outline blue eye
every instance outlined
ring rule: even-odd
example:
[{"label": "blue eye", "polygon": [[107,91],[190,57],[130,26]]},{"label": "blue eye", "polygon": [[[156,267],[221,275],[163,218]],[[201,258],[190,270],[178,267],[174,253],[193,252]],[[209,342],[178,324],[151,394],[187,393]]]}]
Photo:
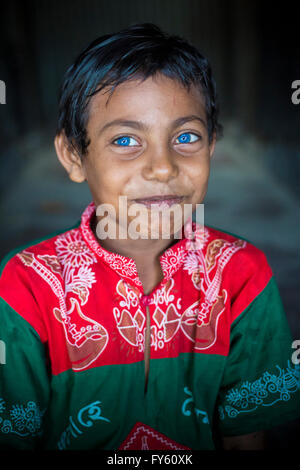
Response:
[{"label": "blue eye", "polygon": [[179,136],[176,140],[176,143],[184,144],[188,143],[192,143],[200,139],[199,138],[196,134],[195,134],[188,132],[189,133],[184,133]]},{"label": "blue eye", "polygon": [[123,146],[125,147],[138,145],[138,143],[134,138],[127,136],[122,136],[113,141],[116,145]]}]

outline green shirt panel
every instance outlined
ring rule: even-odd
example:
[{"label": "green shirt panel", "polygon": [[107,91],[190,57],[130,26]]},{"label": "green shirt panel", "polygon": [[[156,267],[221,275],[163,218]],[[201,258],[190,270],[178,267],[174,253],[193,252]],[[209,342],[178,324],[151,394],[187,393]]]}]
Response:
[{"label": "green shirt panel", "polygon": [[231,342],[230,351],[226,363],[218,401],[219,411],[219,427],[222,435],[240,435],[270,428],[300,416],[300,368],[298,364],[293,364],[292,359],[293,352],[291,332],[283,308],[277,285],[273,276],[267,286],[242,314],[233,323],[231,329]]},{"label": "green shirt panel", "polygon": [[33,449],[39,446],[42,432],[42,423],[44,414],[48,406],[50,395],[50,385],[47,367],[47,359],[44,347],[38,335],[32,327],[4,301],[0,298],[0,336],[2,347],[2,358],[0,366],[0,449]]}]

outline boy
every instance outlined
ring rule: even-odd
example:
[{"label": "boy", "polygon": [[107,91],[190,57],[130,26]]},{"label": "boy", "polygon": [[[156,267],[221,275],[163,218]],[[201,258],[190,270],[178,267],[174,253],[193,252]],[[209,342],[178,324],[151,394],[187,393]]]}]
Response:
[{"label": "boy", "polygon": [[[88,181],[93,201],[85,210],[79,223],[71,229],[19,250],[4,261],[0,281],[1,310],[0,335],[6,346],[6,363],[0,367],[0,440],[2,448],[89,449],[254,449],[263,448],[263,430],[298,416],[299,410],[300,369],[291,362],[292,342],[275,281],[264,254],[250,243],[233,235],[181,219],[179,209],[170,223],[169,238],[163,237],[163,221],[170,208],[182,209],[189,203],[194,210],[204,199],[208,182],[210,163],[220,128],[215,87],[208,62],[196,49],[180,38],[167,36],[153,25],[143,24],[95,40],[67,71],[61,93],[55,148],[59,159],[74,182]],[[136,203],[143,209],[140,237],[129,237],[126,229],[134,219]],[[104,222],[114,222],[117,235],[105,238]],[[156,211],[163,217],[158,219],[149,219]],[[125,211],[119,205],[121,197],[125,198]],[[107,207],[116,211],[105,218]],[[123,222],[126,211],[127,226]]]}]

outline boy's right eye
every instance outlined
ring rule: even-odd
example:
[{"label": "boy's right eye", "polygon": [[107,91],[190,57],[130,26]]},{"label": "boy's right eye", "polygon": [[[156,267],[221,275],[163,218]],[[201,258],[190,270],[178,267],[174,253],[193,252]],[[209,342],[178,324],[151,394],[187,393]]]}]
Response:
[{"label": "boy's right eye", "polygon": [[135,146],[140,144],[132,137],[128,136],[121,136],[114,140],[113,143],[114,145],[126,147],[130,147]]}]

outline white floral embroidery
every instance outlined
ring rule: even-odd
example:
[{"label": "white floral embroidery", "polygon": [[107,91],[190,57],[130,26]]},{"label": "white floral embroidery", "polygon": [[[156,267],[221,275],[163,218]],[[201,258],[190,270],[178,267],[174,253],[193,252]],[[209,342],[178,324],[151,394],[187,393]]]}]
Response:
[{"label": "white floral embroidery", "polygon": [[78,267],[84,264],[89,265],[96,262],[96,258],[94,254],[89,248],[83,239],[79,230],[78,229],[74,229],[64,234],[59,236],[58,236],[55,242],[57,254],[60,262],[64,265],[66,265],[74,267]]},{"label": "white floral embroidery", "polygon": [[80,297],[81,301],[81,305],[84,305],[88,301],[89,290],[92,286],[92,284],[96,282],[95,274],[90,267],[86,266],[80,266],[76,274],[74,274],[75,269],[73,268],[66,272],[65,283],[66,288],[66,292],[71,292],[75,293]]},{"label": "white floral embroidery", "polygon": [[163,272],[166,279],[170,279],[173,274],[177,271],[183,262],[186,256],[186,251],[185,249],[182,245],[181,247],[174,249],[170,248],[162,255],[160,259]]},{"label": "white floral embroidery", "polygon": [[193,251],[191,251],[187,256],[184,263],[183,269],[188,271],[188,273],[189,275],[194,273],[195,272],[203,271],[203,269],[200,263],[201,263],[201,260],[197,252]]}]

